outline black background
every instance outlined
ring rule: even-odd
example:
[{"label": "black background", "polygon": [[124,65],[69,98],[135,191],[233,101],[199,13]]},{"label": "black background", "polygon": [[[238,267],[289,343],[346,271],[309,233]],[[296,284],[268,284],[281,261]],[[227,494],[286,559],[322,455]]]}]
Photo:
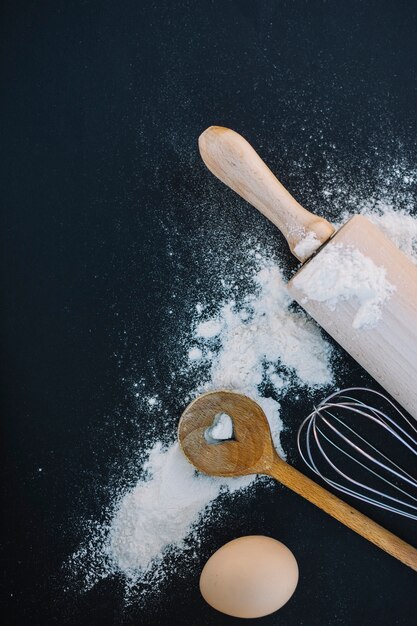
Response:
[{"label": "black background", "polygon": [[[415,624],[416,574],[283,489],[257,489],[250,498],[240,498],[208,532],[195,567],[178,573],[147,606],[123,608],[122,581],[107,579],[86,595],[76,595],[62,575],[62,564],[84,537],[80,519],[97,518],[109,499],[109,487],[134,461],[147,417],[131,393],[132,381],[142,378],[160,395],[172,417],[171,429],[185,405],[182,386],[168,388],[177,367],[176,334],[190,325],[192,303],[205,296],[214,298],[218,287],[210,268],[217,235],[236,249],[250,234],[263,244],[283,249],[282,237],[258,215],[207,173],[199,158],[195,142],[202,129],[216,122],[244,133],[303,204],[332,218],[332,204],[320,195],[320,181],[329,159],[340,168],[347,187],[371,192],[385,184],[380,173],[398,157],[415,166],[417,38],[415,2],[263,1],[240,0],[156,2],[133,0],[15,2],[2,5],[2,165],[3,245],[2,370],[3,558],[6,623],[11,624],[233,624],[236,620],[214,612],[198,595],[198,572],[205,559],[224,542],[243,534],[270,534],[292,547],[300,566],[300,584],[294,597],[281,611],[263,620],[264,624]],[[306,396],[285,406],[288,429],[285,442],[291,462],[298,464],[293,441],[296,425],[312,404]],[[414,525],[372,510],[371,515],[409,541],[417,543]],[[346,357],[339,384],[374,384]],[[289,270],[296,265],[283,251]]]}]

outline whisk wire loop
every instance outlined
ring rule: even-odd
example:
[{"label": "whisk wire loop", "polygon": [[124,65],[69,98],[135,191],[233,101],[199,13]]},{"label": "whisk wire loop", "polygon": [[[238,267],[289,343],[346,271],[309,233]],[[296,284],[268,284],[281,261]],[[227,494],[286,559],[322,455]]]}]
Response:
[{"label": "whisk wire loop", "polygon": [[[389,399],[379,392],[361,387],[353,387],[334,392],[322,401],[303,421],[297,434],[297,444],[301,457],[310,469],[329,485],[340,492],[382,509],[393,512],[408,518],[417,520],[417,479],[401,465],[403,458],[397,463],[381,449],[369,441],[367,430],[380,437],[385,435],[392,448],[401,446],[401,457],[407,456],[414,461],[417,454],[417,426]],[[384,410],[369,404],[357,396],[372,395],[374,400],[382,403]],[[357,471],[362,472],[361,477],[350,475],[350,471],[344,467],[343,462],[352,462]],[[372,485],[362,481],[362,475],[372,479]],[[363,429],[358,433],[358,426]]]}]

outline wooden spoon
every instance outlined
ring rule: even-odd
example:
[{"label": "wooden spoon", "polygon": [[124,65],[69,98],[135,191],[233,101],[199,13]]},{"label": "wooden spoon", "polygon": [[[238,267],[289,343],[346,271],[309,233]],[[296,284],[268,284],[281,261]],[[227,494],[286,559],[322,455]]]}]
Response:
[{"label": "wooden spoon", "polygon": [[[192,402],[183,413],[179,422],[178,435],[180,446],[185,455],[195,468],[208,475],[229,477],[256,474],[269,475],[309,501],[357,533],[413,569],[417,572],[417,550],[390,532],[344,502],[289,465],[279,457],[274,447],[267,418],[261,408],[251,399],[243,395],[227,391],[218,391],[204,394]],[[234,439],[209,444],[205,437],[206,430],[211,426],[215,417],[220,413],[225,413],[233,419]]]}]

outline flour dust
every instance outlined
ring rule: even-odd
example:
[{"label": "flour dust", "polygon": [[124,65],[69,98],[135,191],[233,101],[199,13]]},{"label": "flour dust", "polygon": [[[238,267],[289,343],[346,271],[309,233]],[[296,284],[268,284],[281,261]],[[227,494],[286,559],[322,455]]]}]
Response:
[{"label": "flour dust", "polygon": [[[285,285],[288,274],[288,258],[253,240],[241,245],[233,260],[234,290],[225,282],[216,302],[191,302],[194,312],[191,326],[184,336],[178,337],[178,351],[184,358],[177,375],[195,381],[193,391],[184,396],[184,404],[205,391],[226,388],[247,394],[261,405],[269,421],[275,444],[281,455],[286,456],[280,439],[287,419],[281,401],[291,394],[325,393],[334,383],[336,363],[330,346],[315,323],[290,301]],[[130,600],[144,603],[148,594],[157,591],[165,580],[184,567],[192,567],[208,521],[220,516],[239,492],[250,498],[256,478],[216,479],[198,474],[183,457],[175,440],[175,432],[161,438],[158,434],[158,416],[164,413],[163,400],[152,391],[139,387],[134,390],[148,413],[150,440],[140,453],[144,461],[139,478],[131,488],[114,488],[112,500],[101,521],[85,523],[85,540],[69,560],[66,567],[86,591],[108,576],[121,576]],[[326,175],[321,189],[323,204],[331,204],[331,219],[342,224],[351,214],[361,212],[385,231],[395,244],[417,263],[417,218],[415,214],[415,176],[396,166],[392,171],[393,180],[402,177],[403,185],[398,204],[386,185],[369,195],[354,193],[343,185],[343,177]],[[217,246],[211,246],[213,256],[226,256],[228,242],[220,239]],[[250,272],[246,263],[251,259]],[[213,274],[219,270],[213,265]]]}]

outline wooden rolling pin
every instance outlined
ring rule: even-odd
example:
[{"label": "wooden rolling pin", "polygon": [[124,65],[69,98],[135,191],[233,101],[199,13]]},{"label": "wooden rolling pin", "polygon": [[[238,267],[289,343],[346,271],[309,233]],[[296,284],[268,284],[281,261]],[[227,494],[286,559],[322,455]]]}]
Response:
[{"label": "wooden rolling pin", "polygon": [[[231,129],[213,126],[207,129],[199,138],[200,153],[209,170],[261,212],[280,229],[287,240],[291,251],[303,264],[288,284],[291,295],[317,322],[413,416],[417,419],[417,267],[373,224],[362,215],[354,216],[336,232],[329,222],[308,212],[289,194],[246,140]],[[319,274],[331,258],[340,258],[341,264],[340,250],[346,250],[346,254],[356,254],[370,262],[373,268],[385,268],[386,285],[391,289],[380,307],[380,318],[373,324],[357,325],[359,303],[357,298],[340,299],[330,307],[329,302],[307,297],[305,289],[299,287],[307,282],[301,279]],[[337,254],[330,258],[331,246],[335,246]]]}]

